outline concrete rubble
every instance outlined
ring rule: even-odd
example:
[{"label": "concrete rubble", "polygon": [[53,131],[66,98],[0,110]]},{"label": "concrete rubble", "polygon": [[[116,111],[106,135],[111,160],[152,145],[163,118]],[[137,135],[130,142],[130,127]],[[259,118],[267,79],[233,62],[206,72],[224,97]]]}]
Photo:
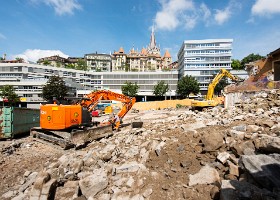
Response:
[{"label": "concrete rubble", "polygon": [[232,200],[237,199],[280,199],[280,122],[280,90],[271,90],[258,92],[250,98],[227,109],[216,107],[203,112],[192,111],[187,108],[147,111],[141,114],[133,112],[134,116],[140,117],[144,123],[142,128],[125,127],[111,137],[92,142],[85,149],[65,151],[59,159],[45,166],[43,170],[35,172],[27,171],[24,175],[22,183],[2,195],[2,199],[87,199],[91,200],[146,199],[214,199]]}]

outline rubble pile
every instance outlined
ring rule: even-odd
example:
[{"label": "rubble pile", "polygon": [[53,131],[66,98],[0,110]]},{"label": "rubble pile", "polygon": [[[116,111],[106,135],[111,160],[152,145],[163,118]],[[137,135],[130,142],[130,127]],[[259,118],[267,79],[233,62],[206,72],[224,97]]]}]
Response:
[{"label": "rubble pile", "polygon": [[186,109],[169,109],[140,112],[136,114],[144,123],[142,128],[123,127],[120,132],[115,133],[112,137],[106,138],[93,142],[84,149],[67,151],[56,161],[48,164],[42,171],[26,171],[22,179],[21,184],[2,195],[2,199],[90,199],[106,200],[113,199],[219,199],[225,200],[242,199],[280,199],[280,193],[280,122],[279,110],[280,106],[280,90],[273,90],[260,92],[229,109],[218,107],[202,112],[193,111]]}]

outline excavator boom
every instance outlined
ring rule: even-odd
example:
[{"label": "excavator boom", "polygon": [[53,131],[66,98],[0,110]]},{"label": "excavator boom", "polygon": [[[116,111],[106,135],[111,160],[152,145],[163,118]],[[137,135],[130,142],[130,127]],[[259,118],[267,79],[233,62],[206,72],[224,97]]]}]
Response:
[{"label": "excavator boom", "polygon": [[213,107],[219,105],[217,104],[221,104],[221,98],[217,98],[215,99],[213,98],[214,90],[216,86],[223,77],[225,76],[229,78],[233,81],[235,82],[242,81],[239,78],[231,74],[231,73],[224,69],[220,69],[219,73],[218,73],[209,85],[208,88],[207,94],[205,100],[201,101],[195,100],[191,102],[193,109],[197,109],[198,108],[202,109],[206,107]]}]

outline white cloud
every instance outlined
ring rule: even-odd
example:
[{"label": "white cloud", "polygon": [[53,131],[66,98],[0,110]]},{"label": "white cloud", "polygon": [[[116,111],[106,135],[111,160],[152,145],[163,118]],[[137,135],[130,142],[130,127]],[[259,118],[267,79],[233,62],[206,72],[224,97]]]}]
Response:
[{"label": "white cloud", "polygon": [[240,8],[242,4],[235,0],[230,0],[227,6],[223,9],[216,9],[214,15],[205,3],[200,4],[199,6],[195,4],[193,0],[158,0],[163,8],[156,13],[155,21],[157,29],[168,30],[173,30],[177,28],[177,27],[181,25],[187,29],[192,29],[200,22],[204,22],[206,26],[216,24],[221,25],[228,21],[232,16],[233,14],[237,13]]},{"label": "white cloud", "polygon": [[252,10],[251,9],[253,15],[257,15],[268,16],[272,14],[280,13],[280,4],[279,0],[256,0],[256,3],[253,5]]},{"label": "white cloud", "polygon": [[27,49],[26,51],[22,53],[17,55],[12,55],[13,59],[18,58],[16,57],[22,58],[26,61],[29,61],[36,62],[41,58],[56,55],[66,58],[70,57],[59,50],[49,50],[31,49]]},{"label": "white cloud", "polygon": [[0,39],[6,39],[6,36],[0,33]]},{"label": "white cloud", "polygon": [[221,10],[217,9],[215,14],[214,17],[215,20],[217,24],[221,25],[223,24],[230,19],[230,17],[234,14],[232,13],[237,13],[237,11],[241,8],[241,4],[239,2],[232,0],[231,0],[226,8]]},{"label": "white cloud", "polygon": [[184,20],[185,20],[185,28],[189,30],[193,29],[197,23],[198,19],[197,16],[193,15],[195,16],[186,16]]},{"label": "white cloud", "polygon": [[82,7],[78,2],[77,0],[30,0],[31,2],[36,3],[43,3],[54,8],[56,13],[56,14],[60,15],[67,14],[73,14],[74,10],[76,9],[78,10],[82,8]]},{"label": "white cloud", "polygon": [[224,9],[226,10],[216,10],[215,18],[214,16],[216,22],[220,25],[227,21],[230,17],[231,13],[229,9]]},{"label": "white cloud", "polygon": [[184,11],[190,10],[194,8],[193,1],[191,0],[161,0],[159,1],[162,7],[162,11],[157,12],[155,19],[155,21],[157,29],[172,30],[176,28],[179,25],[180,21],[184,15],[183,14]]},{"label": "white cloud", "polygon": [[202,3],[200,6],[200,11],[202,16],[204,17],[202,17],[203,21],[207,24],[205,25],[208,26],[210,24],[211,16],[212,15],[210,10],[207,6],[206,4]]}]

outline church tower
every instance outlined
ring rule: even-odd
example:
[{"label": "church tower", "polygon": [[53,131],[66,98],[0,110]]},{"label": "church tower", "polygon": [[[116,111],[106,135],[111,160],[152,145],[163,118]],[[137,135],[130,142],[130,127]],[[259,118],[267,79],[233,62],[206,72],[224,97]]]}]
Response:
[{"label": "church tower", "polygon": [[160,49],[161,48],[157,47],[156,42],[154,31],[154,27],[152,27],[152,31],[150,39],[150,43],[147,49],[148,53],[151,54],[156,54],[160,55]]}]

